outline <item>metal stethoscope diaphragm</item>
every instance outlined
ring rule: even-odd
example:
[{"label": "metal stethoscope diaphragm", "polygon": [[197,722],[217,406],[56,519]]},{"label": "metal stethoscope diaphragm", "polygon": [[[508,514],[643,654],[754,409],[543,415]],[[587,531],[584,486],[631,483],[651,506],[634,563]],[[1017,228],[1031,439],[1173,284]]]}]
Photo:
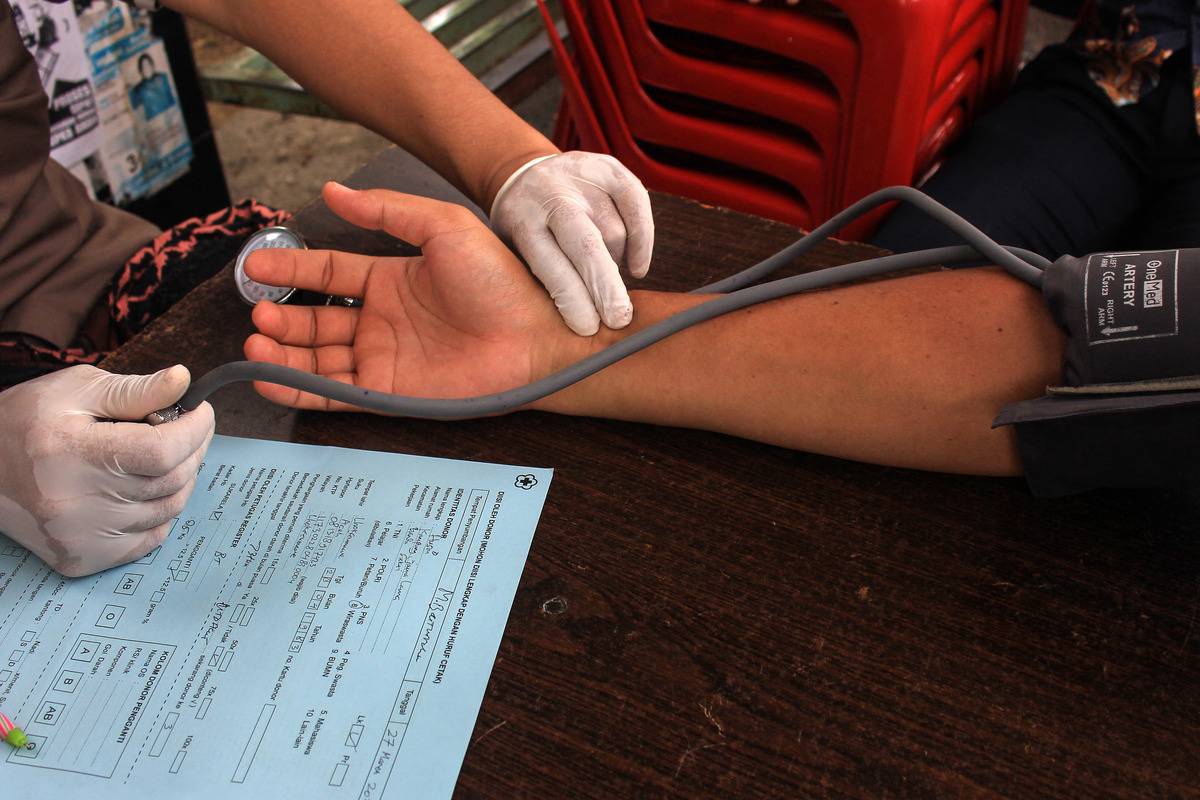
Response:
[{"label": "metal stethoscope diaphragm", "polygon": [[[301,301],[309,294],[292,287],[270,285],[255,280],[246,273],[245,263],[249,255],[256,250],[273,248],[307,250],[307,244],[299,234],[284,226],[274,226],[259,230],[250,236],[240,250],[235,260],[234,277],[236,287],[242,300],[252,306],[263,300],[278,304]],[[348,307],[361,307],[362,301],[356,298],[328,295],[316,295],[309,304],[336,305]]]}]

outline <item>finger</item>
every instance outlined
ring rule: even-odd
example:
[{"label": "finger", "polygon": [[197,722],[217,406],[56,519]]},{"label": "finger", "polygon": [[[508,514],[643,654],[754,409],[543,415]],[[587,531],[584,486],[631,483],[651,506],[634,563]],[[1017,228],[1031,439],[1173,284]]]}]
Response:
[{"label": "finger", "polygon": [[148,414],[171,405],[178,401],[190,384],[190,374],[186,367],[177,365],[149,375],[118,375],[90,367],[91,374],[77,392],[78,410],[101,419],[141,421]]},{"label": "finger", "polygon": [[171,520],[148,530],[126,534],[125,538],[130,547],[118,563],[126,563],[139,560],[163,544],[170,532],[172,525]]},{"label": "finger", "polygon": [[322,193],[327,206],[339,216],[349,222],[363,228],[385,231],[396,238],[420,247],[437,236],[482,225],[480,221],[464,206],[383,189],[355,190],[334,182],[327,182]]},{"label": "finger", "polygon": [[144,501],[134,504],[125,511],[125,523],[122,528],[127,531],[142,531],[158,527],[182,513],[195,485],[197,475],[193,474],[178,491],[166,496]]},{"label": "finger", "polygon": [[200,448],[179,465],[161,477],[148,478],[140,476],[128,476],[115,488],[125,499],[133,501],[145,501],[171,496],[185,487],[189,481],[195,478],[205,457],[212,438],[212,433]]},{"label": "finger", "polygon": [[113,473],[157,477],[165,475],[178,466],[199,449],[208,441],[215,427],[214,413],[211,404],[203,403],[195,409],[183,414],[176,420],[156,426],[141,423],[113,422],[95,422],[90,426],[91,444],[103,454],[101,461]]},{"label": "finger", "polygon": [[80,546],[90,548],[90,542],[101,540],[107,537],[117,537],[126,535],[130,532],[148,530],[168,521],[181,513],[194,487],[197,476],[193,473],[178,490],[168,495],[141,501],[134,501],[111,494],[92,497],[87,511],[89,521],[93,519],[101,521],[95,533],[88,536],[88,544]]},{"label": "finger", "polygon": [[572,263],[562,251],[552,234],[547,229],[537,233],[518,232],[514,242],[533,273],[547,290],[568,327],[577,334],[590,337],[599,330],[600,317],[581,277]]},{"label": "finger", "polygon": [[[291,388],[264,382],[254,382],[255,390],[266,399],[277,404],[296,408],[331,411],[355,411],[361,409],[323,397]],[[244,343],[244,353],[249,360],[291,366],[307,361],[308,366],[297,367],[311,372],[309,367],[313,365],[315,356],[301,356],[262,334],[253,334]],[[331,373],[323,376],[345,383],[357,385],[357,376],[352,370],[341,373]],[[289,348],[294,351],[302,348]]]},{"label": "finger", "polygon": [[243,343],[243,351],[246,359],[251,361],[282,364],[284,360],[282,346],[272,338],[259,333],[253,333]]},{"label": "finger", "polygon": [[618,329],[628,325],[632,318],[632,305],[616,264],[606,248],[600,233],[587,213],[578,205],[569,204],[558,207],[548,219],[548,224],[563,252],[574,265],[603,321],[609,328]]},{"label": "finger", "polygon": [[255,280],[275,286],[287,286],[346,297],[361,298],[365,292],[366,282],[377,260],[363,255],[327,250],[300,250],[265,248],[253,252],[246,258],[245,267],[247,275]]},{"label": "finger", "polygon": [[599,231],[612,260],[619,266],[625,265],[627,232],[624,223],[610,197],[605,195],[601,202],[601,208],[591,208],[591,219]]},{"label": "finger", "polygon": [[48,563],[53,563],[56,570],[69,577],[80,577],[141,559],[163,543],[170,532],[171,524],[169,520],[151,529],[125,533],[113,533],[92,538],[86,553],[77,553],[59,557],[56,553],[49,553]]},{"label": "finger", "polygon": [[[339,411],[352,412],[365,410],[360,407],[329,399],[322,396],[274,384],[256,381],[254,385],[255,390],[264,398],[276,404],[304,410]],[[352,385],[357,385],[357,375],[353,373],[341,373],[323,376],[334,380]]]},{"label": "finger", "polygon": [[654,238],[654,220],[648,192],[636,177],[619,163],[612,184],[606,187],[623,221],[627,237],[625,243],[625,266],[633,277],[642,278],[647,274],[651,261]]},{"label": "finger", "polygon": [[282,345],[269,338],[256,334],[247,339],[244,351],[249,359],[255,361],[267,361],[322,376],[337,373],[350,372],[355,369],[355,356],[352,348],[345,345],[329,345],[317,348]]},{"label": "finger", "polygon": [[283,306],[264,301],[257,304],[252,311],[252,320],[259,332],[282,344],[315,347],[330,345],[347,345],[353,343],[360,312],[356,309],[332,306],[325,307]]}]

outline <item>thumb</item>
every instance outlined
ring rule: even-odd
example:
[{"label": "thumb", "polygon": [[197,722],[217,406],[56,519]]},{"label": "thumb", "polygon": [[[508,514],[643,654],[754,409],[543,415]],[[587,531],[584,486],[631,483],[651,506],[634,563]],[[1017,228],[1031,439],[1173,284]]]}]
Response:
[{"label": "thumb", "polygon": [[190,384],[190,374],[185,366],[176,365],[149,375],[119,375],[103,373],[81,389],[79,400],[80,410],[99,418],[126,421],[141,421],[152,412],[172,405],[180,399]]},{"label": "thumb", "polygon": [[482,225],[472,212],[460,205],[384,189],[355,190],[332,181],[323,186],[322,196],[327,206],[341,218],[359,227],[382,231],[420,248],[437,236]]}]

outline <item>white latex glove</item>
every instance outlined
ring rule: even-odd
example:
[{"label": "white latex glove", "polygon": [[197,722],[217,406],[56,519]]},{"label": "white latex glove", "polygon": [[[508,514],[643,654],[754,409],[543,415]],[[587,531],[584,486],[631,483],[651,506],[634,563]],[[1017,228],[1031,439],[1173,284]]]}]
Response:
[{"label": "white latex glove", "polygon": [[532,160],[512,174],[501,187],[493,203],[491,218],[496,233],[519,252],[534,274],[547,289],[567,325],[578,335],[593,335],[602,321],[613,330],[627,326],[633,317],[632,305],[618,268],[623,265],[635,279],[647,275],[653,246],[654,226],[648,193],[639,180],[616,159],[608,155],[574,151]]},{"label": "white latex glove", "polygon": [[0,393],[0,530],[67,576],[82,576],[141,558],[164,541],[172,519],[183,510],[215,428],[212,408],[206,403],[175,421],[154,427],[139,421],[149,413],[176,403],[191,382],[187,369],[179,365],[151,375],[116,375],[83,364],[38,378]]}]

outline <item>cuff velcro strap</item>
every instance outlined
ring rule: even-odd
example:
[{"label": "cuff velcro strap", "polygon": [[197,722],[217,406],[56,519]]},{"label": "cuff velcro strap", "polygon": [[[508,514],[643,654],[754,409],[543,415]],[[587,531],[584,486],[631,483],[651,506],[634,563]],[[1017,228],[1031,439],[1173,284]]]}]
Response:
[{"label": "cuff velcro strap", "polygon": [[1136,393],[1057,394],[1007,405],[994,420],[993,427],[1013,425],[1027,483],[1035,496],[1054,497],[1100,488],[1189,488],[1200,484],[1200,460],[1194,456],[1200,449],[1200,391],[1171,391]]},{"label": "cuff velcro strap", "polygon": [[1185,376],[1172,378],[1151,379],[1136,381],[1093,384],[1077,386],[1055,386],[1047,387],[1047,394],[1057,396],[1085,396],[1148,393],[1162,393],[1200,390],[1200,376]]},{"label": "cuff velcro strap", "polygon": [[1004,407],[992,423],[992,428],[1023,423],[1062,419],[1070,417],[1128,413],[1172,407],[1200,405],[1200,390],[1191,391],[1153,392],[1132,394],[1128,393],[1077,393],[1049,394],[1040,398],[1013,403]]}]

